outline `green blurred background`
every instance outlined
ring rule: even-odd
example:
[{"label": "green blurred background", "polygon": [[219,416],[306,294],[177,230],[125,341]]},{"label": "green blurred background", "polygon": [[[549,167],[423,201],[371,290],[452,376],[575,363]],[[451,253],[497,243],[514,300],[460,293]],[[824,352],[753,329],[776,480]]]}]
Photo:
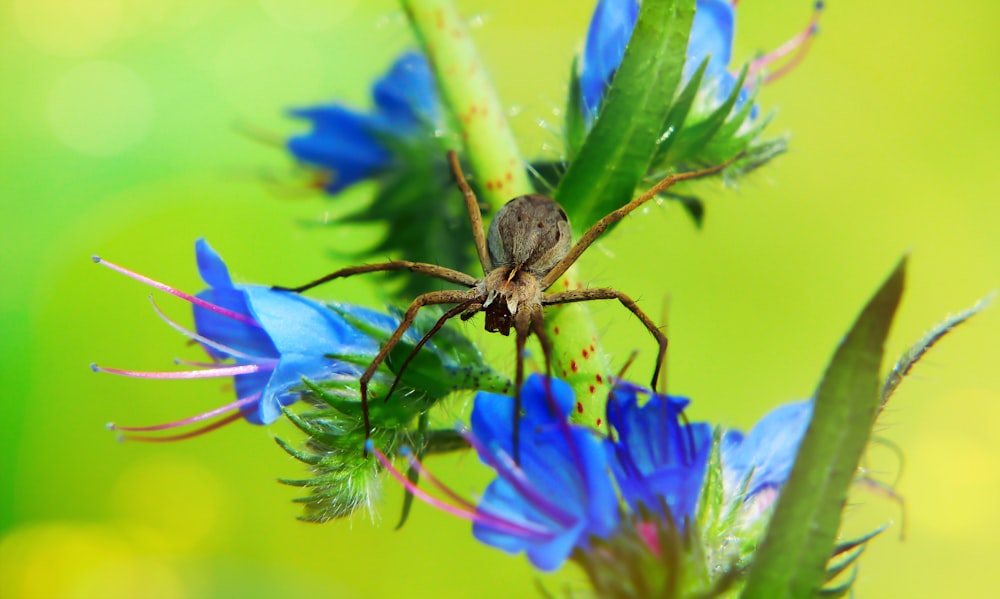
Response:
[{"label": "green blurred background", "polygon": [[[364,188],[335,203],[307,194],[283,153],[237,133],[242,122],[282,136],[299,129],[282,114],[285,108],[337,97],[366,106],[369,82],[412,42],[399,7],[388,0],[4,0],[0,5],[0,221],[3,432],[0,436],[0,596],[5,598],[428,597],[534,597],[536,576],[525,561],[476,544],[466,524],[418,504],[405,530],[393,532],[400,490],[387,484],[380,525],[366,515],[322,526],[297,523],[296,490],[274,482],[304,472],[270,440],[274,434],[294,435],[284,422],[265,429],[239,424],[194,440],[172,444],[117,444],[105,421],[148,425],[196,413],[231,400],[220,381],[152,382],[92,374],[88,363],[158,370],[184,351],[183,340],[154,317],[143,286],[90,264],[94,252],[190,291],[201,288],[193,266],[193,240],[208,237],[243,282],[297,283],[347,263],[335,254],[372,244],[380,230],[312,228],[301,223],[333,220],[366,197]],[[779,402],[808,396],[853,316],[903,252],[912,253],[911,279],[888,349],[894,357],[945,314],[965,307],[1000,283],[998,139],[1000,3],[974,0],[946,9],[940,3],[830,1],[810,57],[798,70],[762,93],[763,106],[781,108],[772,130],[793,132],[792,151],[730,191],[709,187],[707,226],[699,233],[676,206],[655,207],[627,221],[582,261],[589,281],[626,290],[654,314],[670,294],[670,389],[695,398],[690,417],[746,427]],[[846,517],[851,531],[892,519],[897,525],[870,546],[858,578],[859,597],[985,596],[993,586],[1000,545],[1000,378],[996,373],[1000,312],[995,306],[945,340],[905,383],[880,423],[880,433],[905,451],[906,541],[899,542],[901,510],[877,491],[858,489]],[[462,0],[459,7],[479,24],[474,31],[527,156],[556,144],[568,62],[583,38],[593,2]],[[740,3],[736,58],[777,46],[805,24],[811,7],[806,0]],[[595,311],[618,366],[644,332],[627,314],[610,304]],[[480,491],[488,479],[473,458],[432,461],[434,469],[463,493]],[[380,306],[376,280],[349,282],[324,292],[339,299]],[[896,460],[884,450],[871,463],[890,480],[900,469]],[[583,575],[571,567],[545,583],[554,589],[579,582]],[[186,304],[162,298],[165,311],[188,323]],[[495,359],[509,367],[511,351],[505,345]]]}]

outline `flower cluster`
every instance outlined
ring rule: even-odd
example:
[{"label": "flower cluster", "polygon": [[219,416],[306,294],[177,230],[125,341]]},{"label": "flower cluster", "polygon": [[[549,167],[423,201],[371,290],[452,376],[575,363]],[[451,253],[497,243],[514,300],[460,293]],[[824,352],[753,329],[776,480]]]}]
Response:
[{"label": "flower cluster", "polygon": [[[685,544],[695,539],[706,561],[690,572],[699,575],[682,583],[687,588],[709,588],[741,558],[708,543],[724,542],[741,546],[756,544],[773,499],[787,478],[811,412],[811,402],[788,403],[767,415],[746,435],[732,429],[721,434],[719,446],[713,444],[712,427],[706,423],[686,423],[683,416],[688,399],[656,394],[630,383],[617,381],[607,402],[607,434],[569,422],[576,402],[572,390],[564,381],[531,375],[520,392],[525,412],[518,421],[519,461],[514,461],[513,398],[483,391],[475,397],[470,430],[462,433],[484,463],[498,475],[475,506],[434,479],[408,451],[408,462],[419,469],[453,501],[449,503],[429,495],[392,466],[390,460],[373,445],[369,446],[390,472],[413,493],[437,507],[473,522],[473,535],[482,542],[509,553],[524,552],[533,565],[544,572],[557,569],[571,558],[583,565],[597,589],[625,582],[602,579],[604,572],[626,568],[662,585],[662,557],[692,553]],[[699,507],[713,451],[722,456],[719,467],[726,491],[724,511],[736,515],[742,524],[727,531],[728,539],[711,538],[695,524],[705,522],[704,507]],[[650,571],[635,567],[635,560],[649,561]],[[734,544],[732,535],[743,536]],[[634,563],[614,563],[626,559]]]}]

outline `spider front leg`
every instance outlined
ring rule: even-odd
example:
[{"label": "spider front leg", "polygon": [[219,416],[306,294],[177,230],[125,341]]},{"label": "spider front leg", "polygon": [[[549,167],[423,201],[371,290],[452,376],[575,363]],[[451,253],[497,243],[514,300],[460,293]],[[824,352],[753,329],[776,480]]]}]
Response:
[{"label": "spider front leg", "polygon": [[420,308],[430,305],[465,303],[476,296],[469,296],[469,291],[444,290],[426,293],[417,297],[407,309],[400,323],[387,341],[381,348],[359,379],[359,383],[366,442],[370,438],[371,428],[368,404],[368,384],[378,368],[384,361],[390,352],[413,323]]},{"label": "spider front leg", "polygon": [[449,151],[447,157],[458,185],[464,197],[477,252],[484,276],[494,269],[488,249],[478,201],[473,191],[467,182],[462,171],[456,151]]},{"label": "spider front leg", "polygon": [[657,341],[659,347],[651,384],[651,389],[655,390],[668,345],[668,340],[666,336],[657,326],[638,306],[630,297],[616,290],[608,288],[598,288],[594,289],[587,289],[573,290],[542,296],[542,305],[553,305],[594,300],[617,299],[638,318]]},{"label": "spider front leg", "polygon": [[427,263],[413,262],[402,260],[397,260],[380,263],[350,267],[338,270],[318,279],[297,287],[272,286],[274,290],[300,293],[338,278],[342,278],[364,273],[403,270],[408,270],[415,273],[428,276],[470,288],[476,285],[477,279],[467,274],[444,267]]},{"label": "spider front leg", "polygon": [[613,211],[591,226],[571,249],[540,281],[541,290],[546,290],[560,278],[579,258],[582,254],[607,228],[616,223],[640,206],[678,182],[708,176],[716,173],[744,155],[741,153],[724,163],[705,169],[671,175],[663,179],[641,195],[624,206]]}]

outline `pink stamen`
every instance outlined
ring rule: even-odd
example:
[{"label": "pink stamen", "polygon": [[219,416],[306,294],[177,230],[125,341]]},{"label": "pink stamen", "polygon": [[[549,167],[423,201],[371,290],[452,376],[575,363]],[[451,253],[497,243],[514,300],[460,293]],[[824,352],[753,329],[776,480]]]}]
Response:
[{"label": "pink stamen", "polygon": [[131,427],[119,426],[113,423],[108,423],[107,428],[111,430],[139,432],[145,432],[172,429],[191,424],[212,418],[233,410],[242,410],[244,407],[258,403],[261,397],[261,393],[256,393],[252,395],[235,401],[220,407],[185,419],[163,424],[139,427]]},{"label": "pink stamen", "polygon": [[125,441],[148,442],[168,442],[184,440],[202,435],[241,419],[243,412],[237,412],[222,419],[193,431],[182,434],[167,436],[127,435],[120,435],[118,440]]},{"label": "pink stamen", "polygon": [[249,316],[221,307],[152,279],[105,260],[96,255],[91,258],[96,263],[100,264],[136,280],[216,313],[253,326],[260,327],[259,323]]},{"label": "pink stamen", "polygon": [[269,360],[270,364],[253,364],[226,366],[186,371],[134,371],[101,367],[95,364],[90,365],[94,372],[101,372],[137,378],[156,379],[191,379],[225,377],[256,373],[258,372],[272,370],[277,361]]},{"label": "pink stamen", "polygon": [[383,453],[376,448],[369,439],[365,446],[366,450],[373,453],[390,475],[406,488],[409,492],[429,505],[459,518],[485,525],[495,529],[500,532],[521,536],[533,536],[541,538],[550,537],[551,533],[530,523],[518,524],[488,513],[474,511],[453,506],[429,494],[409,480],[405,475],[395,468]]},{"label": "pink stamen", "polygon": [[186,337],[203,345],[210,347],[235,358],[241,358],[249,361],[256,362],[266,361],[266,359],[244,353],[240,351],[207,338],[182,326],[166,316],[164,312],[160,309],[152,295],[150,295],[149,299],[155,312],[166,324]]},{"label": "pink stamen", "polygon": [[758,78],[761,71],[775,62],[794,52],[794,56],[785,64],[762,78],[761,83],[769,83],[788,73],[798,65],[807,53],[813,38],[818,31],[818,23],[823,7],[823,2],[817,2],[809,23],[805,29],[794,36],[776,49],[752,61],[748,69],[747,80],[752,81]]},{"label": "pink stamen", "polygon": [[477,507],[471,502],[463,498],[443,483],[428,470],[423,465],[411,451],[407,448],[403,448],[400,453],[406,458],[411,466],[424,478],[454,501],[463,507],[474,511]]},{"label": "pink stamen", "polygon": [[577,519],[572,515],[567,513],[554,504],[534,486],[517,464],[507,453],[498,448],[494,451],[490,451],[473,435],[467,431],[462,431],[463,436],[477,452],[500,476],[506,480],[533,505],[548,516],[563,526],[571,526]]}]

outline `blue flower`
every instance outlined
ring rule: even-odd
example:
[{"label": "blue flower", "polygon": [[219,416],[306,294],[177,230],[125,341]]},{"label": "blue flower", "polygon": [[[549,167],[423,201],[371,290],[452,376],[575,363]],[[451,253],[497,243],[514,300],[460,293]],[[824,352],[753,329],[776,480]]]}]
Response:
[{"label": "blue flower", "polygon": [[519,465],[512,461],[513,417],[513,399],[507,396],[482,392],[476,395],[471,421],[474,444],[483,462],[500,474],[487,488],[477,510],[480,515],[526,525],[537,532],[527,534],[500,529],[487,521],[476,521],[473,535],[482,542],[510,553],[525,552],[532,564],[544,571],[557,570],[576,548],[587,548],[589,537],[606,538],[616,530],[620,520],[617,495],[608,473],[608,456],[599,437],[591,429],[569,424],[568,417],[575,403],[571,388],[563,381],[531,375],[520,392],[525,414],[519,419]]},{"label": "blue flower", "polygon": [[[638,511],[640,505],[663,516],[663,502],[669,509],[671,518],[679,524],[693,519],[706,471],[712,443],[711,427],[705,423],[681,424],[679,420],[689,400],[651,393],[643,388],[624,382],[618,382],[610,395],[607,405],[607,420],[617,433],[617,440],[607,440],[609,453],[613,456],[612,467],[623,497],[633,511]],[[640,393],[651,396],[642,407],[638,403]]]},{"label": "blue flower", "polygon": [[[281,416],[283,407],[296,401],[298,395],[293,388],[302,386],[302,377],[320,381],[338,374],[357,375],[357,367],[325,357],[331,353],[375,356],[378,350],[377,342],[351,326],[343,317],[319,303],[301,296],[273,290],[267,286],[234,284],[223,259],[201,238],[196,244],[196,255],[199,273],[210,288],[192,296],[109,262],[96,258],[101,264],[188,301],[194,305],[195,331],[190,331],[169,319],[153,304],[159,315],[171,326],[202,346],[214,363],[193,370],[160,372],[129,371],[94,366],[94,370],[141,378],[174,379],[233,377],[237,400],[220,408],[172,423],[143,427],[111,426],[117,430],[135,432],[158,431],[191,424],[234,411],[224,422],[229,422],[241,415],[252,424],[269,424]],[[211,425],[199,432],[207,432],[218,425]]]},{"label": "blue flower", "polygon": [[[787,404],[777,407],[766,415],[745,435],[737,430],[729,431],[723,436],[720,447],[724,490],[727,498],[748,503],[756,502],[758,510],[766,508],[773,500],[790,475],[800,444],[812,417],[813,405],[811,399]],[[738,496],[746,483],[744,495]]]},{"label": "blue flower", "polygon": [[313,127],[309,132],[289,138],[288,150],[302,163],[330,175],[325,189],[330,193],[336,193],[360,181],[374,177],[393,166],[397,144],[419,143],[433,139],[435,130],[440,129],[442,116],[435,81],[428,62],[421,53],[409,52],[402,55],[384,76],[376,82],[373,89],[374,111],[360,112],[335,103],[292,110],[291,115],[310,121]]},{"label": "blue flower", "polygon": [[[584,115],[588,123],[592,123],[615,72],[620,64],[637,19],[639,8],[639,0],[599,0],[590,23],[579,75]],[[729,70],[735,31],[735,3],[728,0],[697,0],[683,73],[683,81],[687,82],[707,57],[708,61],[701,88],[707,91],[709,108],[716,106],[731,94],[737,80]],[[807,42],[817,30],[816,22],[823,3],[818,3],[808,27],[776,50],[752,61],[749,67],[747,81],[751,83],[764,82],[785,72],[801,58],[807,48]],[[770,77],[758,77],[761,71],[776,61],[790,55],[792,59]],[[736,110],[749,98],[749,90],[744,87],[738,98]]]}]

